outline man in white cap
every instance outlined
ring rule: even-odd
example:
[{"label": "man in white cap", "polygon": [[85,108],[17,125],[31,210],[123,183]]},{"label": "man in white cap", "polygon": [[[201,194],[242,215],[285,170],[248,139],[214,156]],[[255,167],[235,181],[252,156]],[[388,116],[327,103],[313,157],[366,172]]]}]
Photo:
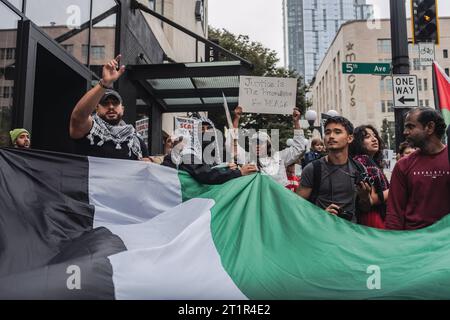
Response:
[{"label": "man in white cap", "polygon": [[[253,135],[250,139],[250,151],[252,156],[257,158],[257,167],[261,173],[271,176],[275,181],[284,186],[288,185],[289,183],[286,172],[286,167],[296,162],[302,155],[305,152],[308,141],[304,136],[303,132],[300,125],[300,118],[301,114],[298,108],[294,108],[292,116],[293,117],[294,133],[291,145],[284,150],[272,152],[272,142],[270,136],[265,132],[261,131]],[[242,107],[237,107],[235,111],[235,118],[233,122],[235,129],[237,128],[242,111]]]}]

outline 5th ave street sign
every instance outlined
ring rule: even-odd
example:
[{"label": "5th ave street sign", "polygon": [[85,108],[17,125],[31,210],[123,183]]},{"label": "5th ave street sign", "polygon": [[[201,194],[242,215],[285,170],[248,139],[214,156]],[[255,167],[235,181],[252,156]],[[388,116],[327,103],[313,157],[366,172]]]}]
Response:
[{"label": "5th ave street sign", "polygon": [[391,75],[391,63],[370,63],[350,62],[342,62],[343,74],[362,74],[385,75]]}]

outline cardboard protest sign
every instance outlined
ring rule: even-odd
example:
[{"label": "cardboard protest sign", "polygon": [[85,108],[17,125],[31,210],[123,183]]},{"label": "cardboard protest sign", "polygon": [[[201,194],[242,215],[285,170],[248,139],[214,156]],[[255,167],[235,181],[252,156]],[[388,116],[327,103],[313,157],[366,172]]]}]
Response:
[{"label": "cardboard protest sign", "polygon": [[251,76],[240,76],[239,101],[239,105],[244,108],[244,112],[274,114],[291,114],[296,102],[297,83],[297,79],[291,78],[257,77]]},{"label": "cardboard protest sign", "polygon": [[137,120],[135,125],[136,131],[143,139],[146,144],[148,144],[148,134],[149,122],[149,118],[147,117],[142,118],[144,119],[138,120]]},{"label": "cardboard protest sign", "polygon": [[181,135],[184,137],[190,137],[189,141],[183,141],[187,147],[192,147],[196,154],[201,154],[201,144],[199,138],[196,133],[200,132],[201,121],[197,119],[180,117],[174,117],[175,127],[175,135]]}]

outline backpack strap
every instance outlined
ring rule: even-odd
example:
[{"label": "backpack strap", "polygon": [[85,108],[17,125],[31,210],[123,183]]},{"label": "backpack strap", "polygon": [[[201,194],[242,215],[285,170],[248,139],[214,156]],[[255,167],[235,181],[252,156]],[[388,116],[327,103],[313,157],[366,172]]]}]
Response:
[{"label": "backpack strap", "polygon": [[312,162],[313,168],[313,185],[312,192],[308,200],[309,201],[315,205],[319,194],[321,182],[321,178],[322,173],[321,166],[321,161],[317,160],[316,160]]},{"label": "backpack strap", "polygon": [[352,165],[357,169],[358,173],[359,174],[363,173],[367,173],[367,171],[366,167],[359,162],[360,161],[355,160],[351,157],[349,157],[349,159]]}]

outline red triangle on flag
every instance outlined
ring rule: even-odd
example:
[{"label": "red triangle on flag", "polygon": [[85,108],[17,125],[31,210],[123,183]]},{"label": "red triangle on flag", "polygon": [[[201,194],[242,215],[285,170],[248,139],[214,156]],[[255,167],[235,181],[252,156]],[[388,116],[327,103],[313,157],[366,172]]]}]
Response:
[{"label": "red triangle on flag", "polygon": [[433,62],[434,87],[434,92],[438,106],[441,111],[447,125],[450,125],[450,78],[439,65],[435,62]]}]

